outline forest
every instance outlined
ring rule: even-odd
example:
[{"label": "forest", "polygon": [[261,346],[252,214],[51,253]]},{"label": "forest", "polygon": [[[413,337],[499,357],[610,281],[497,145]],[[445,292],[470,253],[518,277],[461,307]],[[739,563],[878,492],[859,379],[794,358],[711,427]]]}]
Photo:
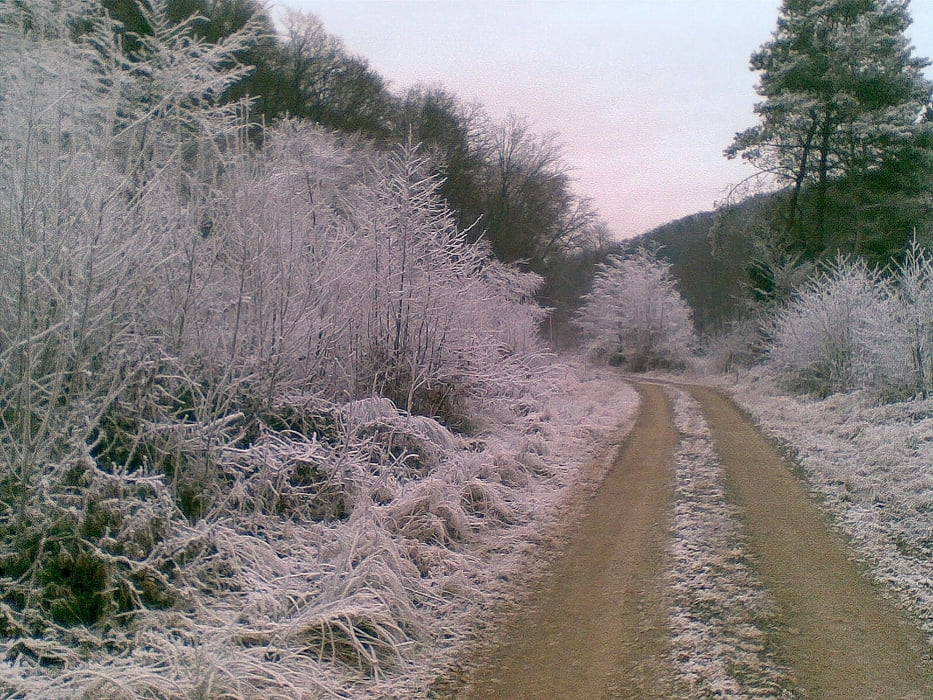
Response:
[{"label": "forest", "polygon": [[740,377],[738,399],[758,381],[788,401],[856,401],[866,414],[925,404],[933,387],[933,88],[904,33],[910,22],[908,4],[884,0],[784,0],[773,37],[750,60],[759,80],[758,123],[725,145],[725,157],[746,159],[756,173],[713,210],[665,225],[632,241],[616,241],[590,200],[576,192],[557,134],[537,134],[520,114],[498,121],[443,87],[416,87],[400,93],[309,13],[288,12],[276,23],[260,0],[21,0],[0,4],[0,698],[156,698],[432,697],[432,683],[445,674],[557,528],[569,499],[635,412],[639,399],[618,372],[686,373],[715,382]]}]

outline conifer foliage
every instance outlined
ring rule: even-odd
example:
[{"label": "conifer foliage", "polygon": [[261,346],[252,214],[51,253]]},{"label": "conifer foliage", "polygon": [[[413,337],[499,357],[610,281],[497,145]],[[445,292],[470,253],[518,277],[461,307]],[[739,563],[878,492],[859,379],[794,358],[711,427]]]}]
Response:
[{"label": "conifer foliage", "polygon": [[761,74],[757,90],[763,99],[756,107],[760,124],[736,135],[725,155],[742,157],[789,191],[783,225],[778,227],[780,243],[795,251],[813,256],[836,246],[860,254],[891,255],[905,249],[912,227],[922,215],[926,188],[922,183],[931,163],[929,108],[933,85],[921,73],[930,61],[915,56],[905,33],[911,21],[907,2],[900,0],[783,0],[773,38],[752,55],[751,68]]}]

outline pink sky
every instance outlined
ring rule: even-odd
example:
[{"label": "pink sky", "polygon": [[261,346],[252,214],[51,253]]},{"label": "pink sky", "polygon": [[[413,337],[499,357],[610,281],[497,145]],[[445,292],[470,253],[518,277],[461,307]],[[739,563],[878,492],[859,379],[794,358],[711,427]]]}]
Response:
[{"label": "pink sky", "polygon": [[[755,124],[755,75],[748,70],[749,55],[770,37],[776,23],[779,0],[512,0],[280,0],[280,5],[314,12],[329,32],[342,38],[349,52],[363,56],[397,91],[418,83],[443,85],[466,101],[478,101],[496,118],[511,112],[529,117],[538,132],[557,131],[565,148],[565,161],[572,167],[578,193],[591,198],[617,237],[631,237],[667,221],[712,208],[728,187],[751,173],[747,166],[721,157],[735,133]],[[933,57],[933,2],[914,0],[912,36],[918,56]]]}]

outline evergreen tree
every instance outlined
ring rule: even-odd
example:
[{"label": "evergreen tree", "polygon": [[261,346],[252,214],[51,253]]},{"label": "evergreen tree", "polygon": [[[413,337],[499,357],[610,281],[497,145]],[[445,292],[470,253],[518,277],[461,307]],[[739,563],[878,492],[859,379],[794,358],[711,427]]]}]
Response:
[{"label": "evergreen tree", "polygon": [[[880,193],[890,198],[900,182],[910,181],[904,169],[925,171],[929,166],[929,152],[925,145],[931,126],[926,118],[933,87],[921,72],[930,62],[914,56],[905,32],[911,21],[907,0],[784,0],[772,39],[751,57],[751,68],[761,74],[757,90],[764,100],[755,106],[761,123],[739,134],[725,153],[730,158],[738,155],[789,188],[783,242],[793,250],[817,256],[832,245],[858,250],[867,245],[866,236],[893,235],[891,231],[879,232],[869,219],[879,222]],[[837,228],[845,227],[847,240],[831,239],[830,216],[838,209]],[[881,217],[882,226],[899,220],[895,211]],[[832,193],[832,187],[845,191],[845,197]]]}]

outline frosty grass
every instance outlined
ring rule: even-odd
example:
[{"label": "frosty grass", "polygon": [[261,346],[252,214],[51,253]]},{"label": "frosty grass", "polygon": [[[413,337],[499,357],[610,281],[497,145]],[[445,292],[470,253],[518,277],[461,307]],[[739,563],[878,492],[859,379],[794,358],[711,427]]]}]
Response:
[{"label": "frosty grass", "polygon": [[667,387],[674,404],[675,422],[681,436],[674,467],[674,512],[666,575],[671,597],[671,654],[678,687],[684,698],[793,698],[793,681],[788,672],[767,651],[765,629],[773,612],[774,604],[759,581],[749,569],[747,559],[747,539],[742,529],[737,508],[726,501],[724,469],[715,451],[709,428],[696,401],[679,388]]},{"label": "frosty grass", "polygon": [[[191,528],[192,541],[210,543],[216,553],[197,565],[217,570],[199,578],[216,584],[192,595],[187,609],[141,611],[126,630],[73,630],[53,650],[65,663],[42,664],[6,645],[5,655],[17,660],[0,666],[0,697],[109,699],[206,697],[284,699],[303,698],[429,698],[431,682],[480,638],[489,635],[489,616],[514,594],[516,573],[533,570],[581,494],[598,483],[609,461],[600,459],[632,424],[638,406],[638,395],[611,372],[571,361],[547,369],[539,391],[490,409],[481,433],[467,438],[453,435],[431,420],[397,414],[378,403],[348,407],[348,421],[377,419],[380,429],[392,424],[418,448],[417,469],[402,478],[351,460],[334,478],[352,481],[356,501],[348,518],[328,523],[260,516],[246,506],[269,490],[250,492],[248,482],[230,506],[231,517]],[[284,459],[318,459],[323,448],[316,443],[281,445],[273,441],[258,448],[264,452],[233,455],[245,463],[259,459],[256,477],[269,484],[275,473],[264,474]]]}]

